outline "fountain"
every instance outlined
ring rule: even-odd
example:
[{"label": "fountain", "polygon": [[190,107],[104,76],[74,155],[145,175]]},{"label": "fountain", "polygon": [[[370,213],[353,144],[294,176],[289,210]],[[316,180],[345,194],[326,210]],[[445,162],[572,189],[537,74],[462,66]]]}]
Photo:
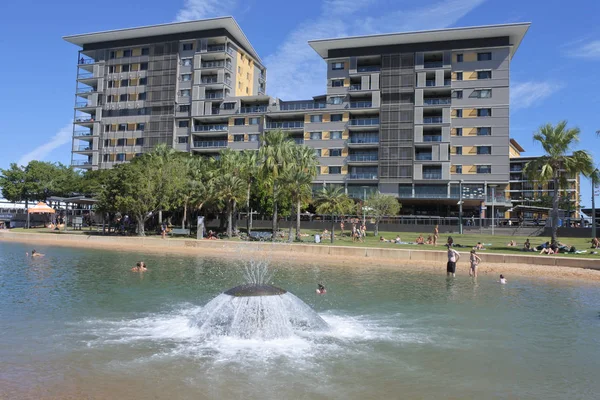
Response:
[{"label": "fountain", "polygon": [[245,266],[245,275],[247,283],[230,289],[222,293],[206,304],[198,315],[193,319],[192,324],[199,328],[202,335],[207,337],[218,336],[226,336],[244,339],[253,339],[266,340],[284,338],[303,332],[328,329],[327,323],[309,306],[296,296],[283,289],[264,283],[269,281],[271,277],[266,263],[250,263]]}]

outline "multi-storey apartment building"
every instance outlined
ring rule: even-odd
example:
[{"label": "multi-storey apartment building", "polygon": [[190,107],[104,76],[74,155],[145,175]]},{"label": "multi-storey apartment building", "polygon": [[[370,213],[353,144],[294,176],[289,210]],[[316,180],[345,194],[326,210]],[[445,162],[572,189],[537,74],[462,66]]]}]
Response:
[{"label": "multi-storey apartment building", "polygon": [[265,69],[259,57],[233,18],[213,19],[102,32],[64,37],[66,40],[81,47],[77,61],[77,82],[73,139],[72,164],[84,168],[109,168],[118,163],[127,161],[161,143],[177,146],[173,134],[177,128],[185,126],[181,118],[209,114],[220,107],[224,98],[265,94],[266,82]]},{"label": "multi-storey apartment building", "polygon": [[[170,86],[160,89],[167,97],[161,102],[163,126],[160,138],[181,151],[215,155],[224,148],[258,149],[262,132],[273,129],[285,130],[297,142],[313,147],[319,156],[320,168],[314,186],[343,185],[351,196],[362,197],[376,191],[392,194],[402,199],[404,213],[453,214],[461,200],[466,213],[479,213],[494,192],[497,206],[511,206],[505,194],[509,181],[509,64],[529,26],[527,23],[355,37],[310,41],[310,46],[325,60],[327,71],[326,94],[303,101],[285,101],[265,95],[265,69],[232,18],[226,18],[69,37],[69,41],[83,46],[79,69],[107,76],[114,51],[116,61],[119,51],[134,50],[120,38],[125,32],[143,52],[145,44],[160,41],[160,31],[172,32],[169,37],[173,68],[164,74],[173,77]],[[88,108],[79,109],[92,117],[76,117],[76,125],[92,126],[93,139],[83,136],[88,157],[82,161],[92,168],[103,168],[128,159],[160,142],[156,140],[146,141],[146,130],[131,139],[143,138],[143,146],[130,149],[123,132],[139,132],[137,121],[106,119],[106,112],[113,103],[103,102],[90,113]],[[206,23],[223,25],[218,44],[227,46],[218,59],[230,65],[203,82],[209,72],[202,63],[215,61],[208,47],[215,39],[212,31],[196,39]],[[104,79],[92,82],[92,92],[105,100],[112,93]],[[240,84],[239,67],[246,59],[256,69]],[[220,84],[217,96],[206,86],[214,83]],[[220,79],[232,79],[233,86],[221,83]],[[74,154],[82,153],[75,140]],[[86,101],[94,96],[84,94]],[[233,49],[235,57],[227,51]]]}]

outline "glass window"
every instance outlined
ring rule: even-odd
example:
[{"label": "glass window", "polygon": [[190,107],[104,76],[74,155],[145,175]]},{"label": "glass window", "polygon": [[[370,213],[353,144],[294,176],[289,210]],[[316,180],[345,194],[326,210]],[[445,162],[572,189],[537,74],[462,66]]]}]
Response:
[{"label": "glass window", "polygon": [[315,153],[317,157],[321,157],[322,153],[322,149],[314,149]]},{"label": "glass window", "polygon": [[178,111],[181,112],[189,112],[190,110],[190,106],[188,105],[179,105]]},{"label": "glass window", "polygon": [[329,166],[329,174],[341,174],[341,166]]},{"label": "glass window", "polygon": [[258,142],[259,140],[259,135],[257,134],[250,134],[248,138],[249,140],[249,142]]},{"label": "glass window", "polygon": [[456,165],[455,168],[455,173],[460,174],[462,174],[462,165]]},{"label": "glass window", "polygon": [[145,125],[144,123],[138,123],[136,127],[136,130],[140,131],[144,131]]},{"label": "glass window", "polygon": [[491,153],[491,146],[477,146],[477,154],[480,155],[490,155]]},{"label": "glass window", "polygon": [[336,105],[341,105],[343,102],[343,97],[330,97],[330,100],[331,104]]},{"label": "glass window", "polygon": [[492,77],[492,72],[490,71],[477,71],[477,79],[491,79]]},{"label": "glass window", "polygon": [[322,136],[322,132],[310,132],[310,139],[313,140],[321,140]]},{"label": "glass window", "polygon": [[142,48],[141,51],[141,55],[144,56],[149,55],[149,48],[145,47],[147,48]]},{"label": "glass window", "polygon": [[143,146],[144,142],[144,138],[136,138],[135,143],[136,146]]},{"label": "glass window", "polygon": [[342,156],[342,149],[330,149],[330,157],[338,157]]},{"label": "glass window", "polygon": [[135,157],[138,157],[142,156],[143,153],[135,153]]},{"label": "glass window", "polygon": [[330,134],[330,139],[333,140],[337,140],[342,139],[342,131],[331,131]]},{"label": "glass window", "polygon": [[128,95],[126,94],[121,94],[119,100],[120,101],[127,101],[128,97]]},{"label": "glass window", "polygon": [[179,137],[178,138],[178,143],[181,144],[187,144],[188,142],[188,138],[189,140],[188,136],[181,136]]},{"label": "glass window", "polygon": [[462,118],[462,109],[455,109],[456,113],[456,117],[458,118]]},{"label": "glass window", "polygon": [[139,84],[140,85],[147,85],[147,78],[145,77],[141,78],[140,77]]},{"label": "glass window", "polygon": [[463,131],[462,133],[463,128],[462,127],[460,128],[456,128],[456,136],[462,136]]},{"label": "glass window", "polygon": [[460,80],[459,81],[463,80],[463,72],[457,72],[456,75],[456,80]]},{"label": "glass window", "polygon": [[485,108],[481,109],[478,109],[477,112],[477,116],[480,117],[487,117],[491,116],[492,112],[491,113],[491,108]]},{"label": "glass window", "polygon": [[491,98],[492,96],[492,90],[490,89],[481,89],[483,90],[479,90],[479,98]]},{"label": "glass window", "polygon": [[126,143],[124,138],[119,138],[121,139],[117,139],[117,146],[124,146],[125,144]]},{"label": "glass window", "polygon": [[122,79],[120,83],[120,86],[123,87],[128,87],[129,85],[129,80],[127,79]]},{"label": "glass window", "polygon": [[114,59],[115,57],[115,51],[110,51],[109,55],[109,59]]},{"label": "glass window", "polygon": [[142,62],[144,63],[140,63],[140,70],[148,70],[148,63],[146,62]]},{"label": "glass window", "polygon": [[128,64],[123,64],[121,67],[121,72],[129,72],[130,70],[130,65]]},{"label": "glass window", "polygon": [[322,115],[311,115],[310,117],[310,121],[314,123],[318,122],[322,122]]},{"label": "glass window", "polygon": [[182,128],[186,128],[189,127],[189,121],[187,120],[182,120],[178,121],[178,127]]},{"label": "glass window", "polygon": [[332,70],[343,70],[344,68],[344,63],[342,62],[335,62],[331,64],[332,66]]},{"label": "glass window", "polygon": [[233,135],[234,142],[243,142],[244,140],[244,135],[242,134],[236,134],[238,135]]},{"label": "glass window", "polygon": [[116,161],[125,161],[125,154],[123,153],[118,153],[116,156]]},{"label": "glass window", "polygon": [[461,90],[456,90],[452,92],[453,96],[451,97],[458,99],[462,99],[463,97],[463,91]]},{"label": "glass window", "polygon": [[191,79],[191,74],[182,74],[181,76],[181,80],[185,82],[186,81],[190,81]]},{"label": "glass window", "polygon": [[182,89],[184,90],[180,90],[180,96],[185,97],[189,97],[190,95],[190,90],[188,89]]},{"label": "glass window", "polygon": [[463,62],[464,55],[461,53],[462,54],[457,54],[456,57],[456,61],[459,62]]},{"label": "glass window", "polygon": [[476,172],[480,174],[491,174],[491,165],[480,165],[476,166]]},{"label": "glass window", "polygon": [[229,102],[223,104],[223,109],[226,110],[233,110],[235,107],[235,103]]},{"label": "glass window", "polygon": [[238,126],[243,125],[245,125],[245,119],[243,118],[235,118],[234,121],[234,125]]},{"label": "glass window", "polygon": [[342,79],[336,79],[331,81],[331,86],[334,87],[343,87],[344,83],[344,80]]},{"label": "glass window", "polygon": [[141,92],[143,93],[138,93],[138,100],[146,100],[146,92]]},{"label": "glass window", "polygon": [[253,118],[249,118],[249,125],[259,125],[260,121],[260,118],[258,117],[251,117]]},{"label": "glass window", "polygon": [[492,53],[490,52],[484,52],[482,53],[478,53],[477,56],[477,60],[480,61],[488,61],[492,60]]},{"label": "glass window", "polygon": [[490,136],[491,134],[491,127],[478,127],[477,130],[477,135],[480,136]]},{"label": "glass window", "polygon": [[332,114],[331,117],[331,122],[341,122],[343,119],[343,114]]},{"label": "glass window", "polygon": [[192,59],[190,58],[183,58],[185,59],[181,59],[181,64],[184,66],[191,66],[192,64]]},{"label": "glass window", "polygon": [[115,82],[111,80],[107,82],[107,87],[109,88],[113,88],[114,83]]},{"label": "glass window", "polygon": [[184,43],[182,46],[182,50],[184,51],[188,51],[193,50],[193,43]]},{"label": "glass window", "polygon": [[462,146],[456,146],[455,149],[455,154],[458,155],[462,155]]},{"label": "glass window", "polygon": [[123,57],[131,57],[132,53],[132,51],[130,50],[124,50],[123,53]]}]

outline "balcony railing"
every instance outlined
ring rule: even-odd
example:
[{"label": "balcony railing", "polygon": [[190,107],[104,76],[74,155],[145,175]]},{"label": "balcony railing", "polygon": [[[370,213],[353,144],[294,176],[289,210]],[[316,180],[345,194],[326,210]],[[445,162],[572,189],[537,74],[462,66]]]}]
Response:
[{"label": "balcony railing", "polygon": [[378,161],[378,154],[352,154],[348,156],[348,161],[361,162],[365,162]]},{"label": "balcony railing", "polygon": [[207,46],[207,52],[221,52],[225,51],[226,47],[225,45],[213,45],[211,46]]},{"label": "balcony railing", "polygon": [[96,89],[92,87],[79,87],[76,89],[76,93],[86,93],[95,91]]},{"label": "balcony railing", "polygon": [[432,160],[432,155],[431,153],[419,154],[419,153],[415,155],[415,159],[421,161],[428,161]]},{"label": "balcony railing", "polygon": [[73,134],[74,137],[91,136],[93,135],[93,132],[91,131],[74,131]]},{"label": "balcony railing", "polygon": [[194,141],[194,144],[193,142],[195,148],[211,148],[226,147],[227,145],[227,141],[223,140],[219,141]]},{"label": "balcony railing", "polygon": [[308,103],[304,103],[284,104],[280,104],[280,110],[283,111],[304,110],[313,109],[317,109],[326,108],[326,103],[317,103],[312,102]]},{"label": "balcony railing", "polygon": [[304,139],[302,138],[293,138],[294,143],[300,145],[304,144]]},{"label": "balcony railing", "polygon": [[354,144],[375,144],[379,143],[379,141],[378,137],[350,137],[349,139],[349,143]]},{"label": "balcony railing", "polygon": [[260,75],[259,73],[259,80],[265,81],[266,79],[265,75],[261,73]]},{"label": "balcony railing", "polygon": [[220,99],[224,98],[224,97],[223,93],[205,93],[204,99]]},{"label": "balcony railing", "polygon": [[444,82],[444,86],[451,86],[451,79],[445,79]]},{"label": "balcony railing", "polygon": [[436,61],[434,62],[424,62],[424,68],[439,68],[443,67],[443,62],[441,61]]},{"label": "balcony railing", "polygon": [[423,137],[423,141],[426,142],[441,142],[442,140],[442,136],[440,135],[424,135]]},{"label": "balcony railing", "polygon": [[348,175],[349,180],[350,179],[365,180],[374,180],[378,179],[378,177],[376,173],[352,173]]},{"label": "balcony railing", "polygon": [[95,118],[92,116],[79,116],[75,117],[75,122],[94,122]]},{"label": "balcony railing", "polygon": [[87,101],[84,101],[80,102],[76,102],[75,104],[75,108],[92,107]]},{"label": "balcony railing", "polygon": [[441,172],[423,172],[423,179],[427,179],[438,180],[442,179],[442,175]]},{"label": "balcony railing", "polygon": [[232,56],[234,56],[235,55],[233,49],[228,47],[226,50],[226,52]]},{"label": "balcony railing", "polygon": [[216,77],[212,78],[203,78],[201,79],[201,83],[205,84],[218,83],[218,78]]},{"label": "balcony railing", "polygon": [[511,166],[510,168],[510,172],[521,172],[523,171],[523,167],[519,166]]},{"label": "balcony railing", "polygon": [[227,125],[218,125],[214,124],[216,125],[195,125],[194,127],[194,131],[199,132],[212,132],[223,131],[227,131],[228,127]]},{"label": "balcony railing", "polygon": [[76,166],[83,166],[92,165],[92,162],[88,160],[73,160],[71,163],[71,165]]},{"label": "balcony railing", "polygon": [[351,102],[350,104],[350,108],[371,108],[372,106],[372,102],[370,101],[363,101],[359,102]]},{"label": "balcony railing", "polygon": [[304,126],[304,122],[302,121],[286,121],[284,122],[268,122],[267,125],[267,129],[286,129],[303,128]]},{"label": "balcony railing", "polygon": [[75,151],[91,151],[93,150],[91,146],[89,145],[80,145],[75,148]]},{"label": "balcony railing", "polygon": [[210,115],[211,114],[212,115],[219,115],[220,113],[220,109],[218,108],[213,108],[212,107]]},{"label": "balcony railing", "polygon": [[426,86],[436,86],[435,80],[426,80]]},{"label": "balcony railing", "polygon": [[256,106],[252,107],[241,107],[238,111],[238,113],[259,113],[266,112],[267,110],[267,106]]},{"label": "balcony railing", "polygon": [[95,64],[97,61],[91,58],[83,58],[83,57],[79,59],[78,62],[79,65],[84,65]]},{"label": "balcony railing", "polygon": [[451,99],[449,98],[428,98],[424,99],[424,104],[427,105],[444,105],[451,104]]},{"label": "balcony railing", "polygon": [[361,84],[353,84],[349,86],[349,90],[352,91],[356,91],[363,90]]},{"label": "balcony railing", "polygon": [[423,119],[423,123],[426,124],[437,124],[442,123],[443,117],[439,116],[434,116],[436,117],[424,117]]},{"label": "balcony railing", "polygon": [[365,119],[353,119],[349,121],[350,125],[357,126],[362,126],[379,125],[379,118],[369,118]]},{"label": "balcony railing", "polygon": [[381,68],[382,67],[373,65],[374,66],[358,66],[357,68],[357,72],[376,72],[380,71]]},{"label": "balcony railing", "polygon": [[93,76],[95,75],[91,72],[79,72],[77,76],[77,79],[87,79],[95,77]]}]

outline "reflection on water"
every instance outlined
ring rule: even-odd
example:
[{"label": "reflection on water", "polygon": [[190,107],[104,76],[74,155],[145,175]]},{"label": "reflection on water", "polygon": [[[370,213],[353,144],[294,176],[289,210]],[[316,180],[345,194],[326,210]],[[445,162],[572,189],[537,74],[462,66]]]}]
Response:
[{"label": "reflection on water", "polygon": [[[497,285],[495,277],[481,275],[475,280],[464,275],[447,279],[445,273],[399,272],[366,267],[347,269],[311,263],[281,264],[269,280],[293,293],[316,310],[332,329],[316,332],[298,332],[284,339],[260,340],[221,336],[205,337],[191,321],[219,293],[244,281],[244,271],[239,265],[196,257],[144,255],[149,271],[143,274],[128,271],[141,258],[139,254],[60,248],[37,249],[47,255],[39,259],[24,258],[27,247],[0,242],[0,398],[250,398],[271,399],[294,398],[399,398],[456,398],[596,398],[600,388],[594,373],[600,353],[600,322],[599,313],[600,289],[590,286],[549,284],[513,277],[508,285]],[[326,283],[328,294],[320,297],[314,294],[317,281]]]}]

